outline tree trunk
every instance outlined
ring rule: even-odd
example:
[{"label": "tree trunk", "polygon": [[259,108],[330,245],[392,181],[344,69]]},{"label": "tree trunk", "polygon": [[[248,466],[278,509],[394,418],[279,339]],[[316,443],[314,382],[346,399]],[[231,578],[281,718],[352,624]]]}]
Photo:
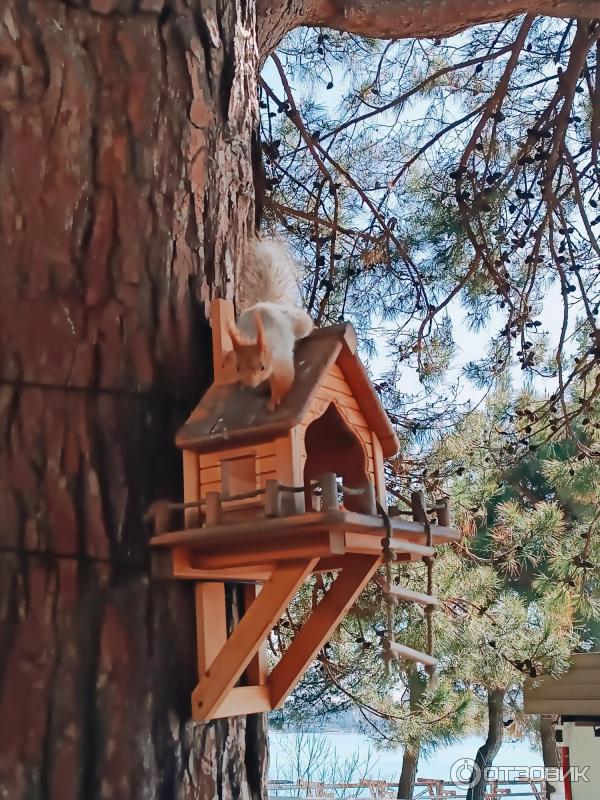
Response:
[{"label": "tree trunk", "polygon": [[504,730],[503,719],[503,710],[505,694],[505,689],[490,689],[488,693],[488,734],[485,742],[478,750],[471,779],[472,786],[468,789],[467,800],[483,800],[486,786],[485,769],[491,767],[502,743]]},{"label": "tree trunk", "polygon": [[[544,767],[549,768],[557,768],[561,767],[561,763],[555,738],[554,727],[554,718],[542,715],[540,718],[540,734]],[[546,787],[546,794],[547,800],[550,800],[552,795],[549,784]]]},{"label": "tree trunk", "polygon": [[[420,753],[420,739],[415,741],[411,741],[406,744],[403,754],[402,768],[398,786],[397,798],[400,800],[412,800],[417,772]],[[425,681],[415,667],[408,671],[409,705],[411,712],[416,711],[426,687]]]},{"label": "tree trunk", "polygon": [[402,768],[398,788],[397,798],[400,800],[412,800],[417,773],[420,749],[417,744],[414,748],[405,748],[403,756]]},{"label": "tree trunk", "polygon": [[202,311],[212,294],[231,295],[239,258],[253,214],[250,144],[256,117],[256,54],[254,6],[241,0],[90,0],[6,0],[0,6],[0,723],[0,796],[13,799],[262,798],[266,760],[266,732],[263,718],[236,718],[202,726],[189,724],[189,696],[195,682],[195,635],[191,586],[156,584],[148,573],[148,532],[142,521],[146,506],[158,496],[181,498],[181,463],[172,436],[210,380],[209,333]]}]

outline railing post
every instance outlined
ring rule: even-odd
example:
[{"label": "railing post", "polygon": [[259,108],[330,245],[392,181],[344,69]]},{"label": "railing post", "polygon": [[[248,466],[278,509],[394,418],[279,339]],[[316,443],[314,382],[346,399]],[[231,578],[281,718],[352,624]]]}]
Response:
[{"label": "railing post", "polygon": [[319,483],[321,487],[321,507],[322,511],[335,511],[339,510],[339,506],[337,484],[337,477],[335,473],[323,473],[319,478]]},{"label": "railing post", "polygon": [[442,526],[449,527],[451,523],[451,518],[450,499],[446,498],[442,501],[441,501],[437,511],[437,520],[439,525]]},{"label": "railing post", "polygon": [[369,481],[365,491],[365,504],[367,509],[367,513],[374,515],[377,513],[376,502],[376,493],[374,484],[370,481]]},{"label": "railing post", "polygon": [[221,494],[218,492],[207,492],[206,496],[205,517],[205,521],[207,526],[220,524],[221,520]]},{"label": "railing post", "polygon": [[280,517],[282,510],[282,498],[280,489],[280,485],[278,480],[271,479],[266,481],[265,488],[265,513],[266,517]]},{"label": "railing post", "polygon": [[413,518],[414,521],[424,524],[427,522],[427,510],[425,494],[422,490],[411,493],[411,503]]}]

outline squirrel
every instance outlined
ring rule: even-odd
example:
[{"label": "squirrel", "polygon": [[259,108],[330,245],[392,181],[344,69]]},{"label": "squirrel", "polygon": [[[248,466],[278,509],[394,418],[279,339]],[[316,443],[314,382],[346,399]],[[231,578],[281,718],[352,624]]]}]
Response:
[{"label": "squirrel", "polygon": [[242,384],[255,388],[265,381],[269,382],[270,389],[269,410],[273,410],[280,404],[291,388],[295,379],[294,350],[296,342],[310,334],[314,326],[311,316],[299,307],[301,301],[297,280],[297,268],[284,245],[278,241],[254,239],[249,245],[243,265],[238,298],[239,317],[236,324],[229,327],[233,350],[229,355],[234,364],[237,378]]}]

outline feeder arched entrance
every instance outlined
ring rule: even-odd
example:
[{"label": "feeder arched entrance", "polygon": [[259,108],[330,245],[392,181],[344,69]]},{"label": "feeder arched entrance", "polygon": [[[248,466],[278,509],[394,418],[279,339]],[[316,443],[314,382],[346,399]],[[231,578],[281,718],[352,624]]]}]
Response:
[{"label": "feeder arched entrance", "polygon": [[[346,421],[334,403],[330,403],[325,412],[308,426],[305,436],[306,461],[304,469],[304,484],[308,487],[311,481],[317,481],[323,473],[334,473],[342,479],[344,486],[354,489],[364,489],[370,484],[367,468],[367,454],[361,441],[352,428]],[[369,494],[345,496],[344,506],[350,511],[365,513],[371,513]],[[307,497],[307,508],[311,507]]]}]

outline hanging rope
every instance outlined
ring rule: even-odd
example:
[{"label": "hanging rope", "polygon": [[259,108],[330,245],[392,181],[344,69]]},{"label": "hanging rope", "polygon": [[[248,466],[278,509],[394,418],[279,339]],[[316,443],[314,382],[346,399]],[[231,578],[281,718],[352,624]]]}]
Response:
[{"label": "hanging rope", "polygon": [[[382,517],[385,530],[385,536],[382,540],[382,545],[384,561],[385,579],[388,586],[392,586],[392,565],[395,559],[391,547],[392,527],[390,517],[379,501],[377,499],[376,504],[377,513]],[[394,640],[394,632],[395,612],[394,614],[395,603],[393,598],[389,593],[385,593],[384,598],[386,617],[386,636],[389,643]],[[393,656],[390,651],[385,651],[386,674],[390,675],[390,662]]]},{"label": "hanging rope", "polygon": [[[427,605],[425,610],[427,645],[427,655],[434,656],[434,638],[433,621],[434,605]],[[425,560],[427,571],[427,593],[430,597],[434,597],[434,591],[433,568],[434,560],[433,556],[428,556]],[[436,667],[426,666],[425,668],[429,678],[429,682],[431,689],[436,687],[438,680]],[[425,523],[426,540],[427,546],[432,547],[432,537],[431,524],[428,517]]]}]

